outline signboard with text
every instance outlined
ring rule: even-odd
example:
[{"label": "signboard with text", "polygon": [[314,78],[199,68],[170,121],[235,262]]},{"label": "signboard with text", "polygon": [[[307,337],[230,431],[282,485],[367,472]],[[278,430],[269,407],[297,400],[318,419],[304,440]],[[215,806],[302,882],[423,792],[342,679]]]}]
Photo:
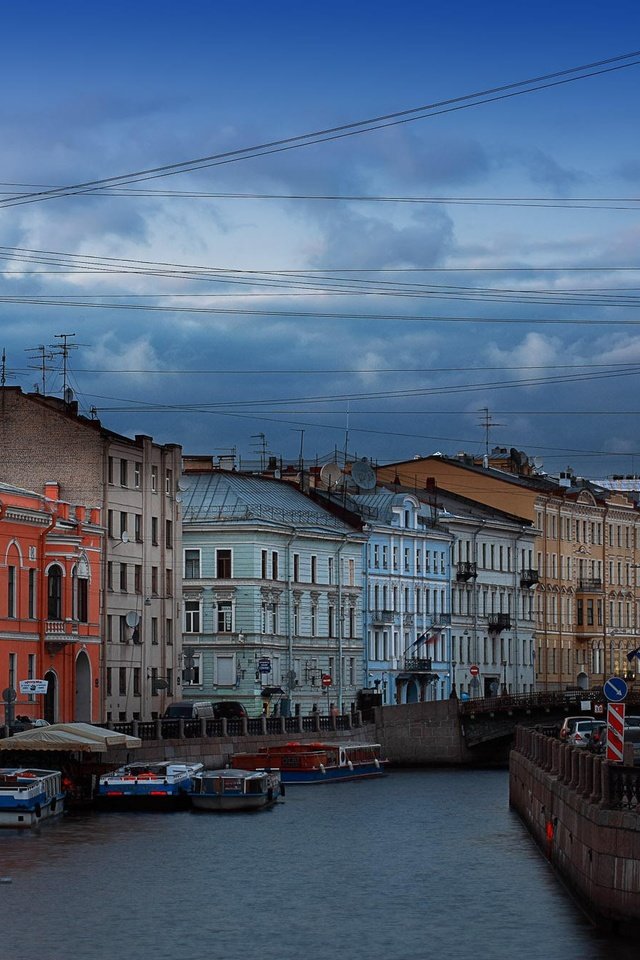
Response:
[{"label": "signboard with text", "polygon": [[20,693],[29,695],[34,694],[46,694],[48,690],[48,680],[34,680],[23,680],[19,681]]}]

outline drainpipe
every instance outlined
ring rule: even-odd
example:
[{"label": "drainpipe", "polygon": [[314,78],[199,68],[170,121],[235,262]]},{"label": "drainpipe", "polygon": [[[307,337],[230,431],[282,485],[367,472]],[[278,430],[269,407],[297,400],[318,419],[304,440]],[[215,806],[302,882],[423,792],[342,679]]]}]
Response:
[{"label": "drainpipe", "polygon": [[337,628],[337,670],[338,674],[337,705],[340,714],[343,714],[343,673],[342,666],[343,644],[342,601],[342,569],[341,558],[342,552],[348,541],[345,535],[342,543],[339,547],[336,555],[337,577],[337,608],[336,612]]},{"label": "drainpipe", "polygon": [[288,673],[289,679],[288,685],[289,703],[290,712],[292,704],[291,705],[293,687],[294,653],[293,625],[292,621],[293,609],[293,599],[292,594],[293,586],[291,545],[296,535],[296,530],[293,528],[286,545],[287,569],[287,650],[289,669]]},{"label": "drainpipe", "polygon": [[514,617],[514,629],[513,627],[514,639],[513,675],[514,681],[514,692],[517,696],[520,692],[520,688],[518,670],[518,635],[519,601],[520,597],[518,587],[518,564],[518,545],[520,540],[524,538],[526,528],[522,527],[520,532],[515,539],[514,548]]},{"label": "drainpipe", "polygon": [[[50,511],[50,518],[46,527],[39,533],[40,581],[38,588],[38,596],[37,600],[39,631],[39,662],[44,674],[45,655],[46,621],[48,613],[48,596],[46,572],[46,556],[45,545],[47,536],[56,524],[56,516]],[[53,716],[53,723],[57,718]]]},{"label": "drainpipe", "polygon": [[473,561],[476,566],[476,577],[474,578],[473,599],[474,600],[473,607],[473,657],[474,663],[479,663],[478,628],[478,570],[479,566],[478,559],[478,548],[477,539],[479,534],[484,528],[486,521],[483,520],[473,533]]}]

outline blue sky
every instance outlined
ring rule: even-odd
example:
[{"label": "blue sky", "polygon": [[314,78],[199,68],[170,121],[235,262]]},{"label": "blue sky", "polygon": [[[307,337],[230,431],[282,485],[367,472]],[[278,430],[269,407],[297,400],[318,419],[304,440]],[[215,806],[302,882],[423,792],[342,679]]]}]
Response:
[{"label": "blue sky", "polygon": [[[69,378],[84,411],[95,407],[107,426],[127,434],[144,432],[198,454],[235,450],[244,458],[256,457],[263,433],[270,454],[296,458],[304,429],[304,458],[326,458],[348,441],[349,452],[383,462],[432,452],[483,451],[482,410],[492,418],[491,443],[525,449],[554,471],[571,466],[586,477],[640,471],[639,402],[640,342],[634,307],[640,286],[638,204],[640,193],[638,65],[546,89],[355,136],[150,181],[102,195],[70,196],[1,208],[0,346],[6,348],[8,381],[31,390],[41,374],[28,366],[27,348],[54,343],[56,334],[76,333]],[[7,43],[2,60],[0,189],[3,196],[145,170],[457,97],[628,53],[640,47],[638,3],[436,4],[400,3],[60,3],[26,3],[3,13]],[[422,198],[422,203],[311,199],[316,196]],[[59,393],[61,376],[52,368],[46,388]],[[262,271],[299,271],[298,276],[256,277]]]}]

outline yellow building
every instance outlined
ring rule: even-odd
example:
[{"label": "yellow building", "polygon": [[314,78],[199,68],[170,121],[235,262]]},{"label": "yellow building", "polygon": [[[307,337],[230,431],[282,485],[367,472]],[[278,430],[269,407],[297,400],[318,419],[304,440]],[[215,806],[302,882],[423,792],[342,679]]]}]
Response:
[{"label": "yellow building", "polygon": [[616,674],[635,682],[637,659],[628,660],[627,654],[640,646],[640,617],[638,579],[640,548],[640,512],[630,497],[571,477],[558,482],[546,476],[532,475],[523,476],[481,465],[466,455],[454,458],[436,455],[378,467],[378,482],[388,484],[399,483],[422,492],[429,489],[436,500],[439,487],[532,521],[537,529],[536,558],[538,582],[535,588],[536,674],[538,690],[599,687],[607,677]]}]

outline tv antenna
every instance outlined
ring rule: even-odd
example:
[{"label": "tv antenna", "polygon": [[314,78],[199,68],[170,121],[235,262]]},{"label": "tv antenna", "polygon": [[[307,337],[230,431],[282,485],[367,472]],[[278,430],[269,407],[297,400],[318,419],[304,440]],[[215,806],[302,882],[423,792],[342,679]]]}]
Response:
[{"label": "tv antenna", "polygon": [[78,348],[78,344],[68,342],[70,338],[75,337],[75,333],[65,334],[54,335],[56,339],[62,340],[60,345],[55,344],[51,346],[53,352],[52,356],[62,356],[63,360],[63,396],[67,403],[68,375],[68,362],[70,351]]},{"label": "tv antenna", "polygon": [[[47,365],[47,361],[54,359],[54,354],[48,351],[45,345],[41,344],[33,348],[26,348],[25,352],[32,355],[34,360],[38,359],[38,365],[30,365],[30,369],[39,369],[41,373],[41,384],[42,394],[46,396],[46,375],[48,370],[53,369]],[[34,386],[38,389],[37,385]]]},{"label": "tv antenna", "polygon": [[264,470],[266,465],[267,449],[267,442],[266,437],[264,433],[260,433],[255,435],[252,435],[252,439],[259,439],[259,444],[253,444],[254,447],[258,446],[260,449],[260,461],[261,469]]},{"label": "tv antenna", "polygon": [[480,424],[485,429],[485,454],[488,459],[489,455],[489,436],[490,430],[494,427],[502,426],[505,424],[497,423],[492,417],[488,407],[482,408],[483,418]]}]

